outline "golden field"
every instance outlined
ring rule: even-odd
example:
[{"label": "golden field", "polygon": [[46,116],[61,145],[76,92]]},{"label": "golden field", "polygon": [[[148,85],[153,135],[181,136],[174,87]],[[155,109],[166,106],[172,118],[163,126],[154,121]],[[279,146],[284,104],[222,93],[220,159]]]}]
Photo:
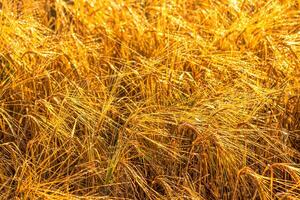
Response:
[{"label": "golden field", "polygon": [[197,200],[262,199],[300,199],[300,0],[83,0],[1,0],[0,6],[0,199],[30,200],[125,199],[150,200],[159,199]]}]

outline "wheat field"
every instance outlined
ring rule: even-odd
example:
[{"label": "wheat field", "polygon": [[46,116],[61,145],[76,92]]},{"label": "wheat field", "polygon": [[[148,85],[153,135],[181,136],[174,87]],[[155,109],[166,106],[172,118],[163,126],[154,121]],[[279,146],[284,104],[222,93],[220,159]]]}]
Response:
[{"label": "wheat field", "polygon": [[200,200],[238,199],[267,200],[275,199],[290,200],[300,200],[300,0],[1,0],[0,8],[0,200],[71,200],[122,199],[153,200],[157,199]]}]

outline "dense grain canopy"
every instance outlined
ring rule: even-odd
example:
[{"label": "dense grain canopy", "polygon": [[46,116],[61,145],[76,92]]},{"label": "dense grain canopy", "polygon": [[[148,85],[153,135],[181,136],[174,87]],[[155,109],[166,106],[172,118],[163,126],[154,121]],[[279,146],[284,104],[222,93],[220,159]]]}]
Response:
[{"label": "dense grain canopy", "polygon": [[57,200],[80,199],[244,199],[300,199],[300,6],[300,0],[87,0],[2,0],[0,4],[0,199],[15,199],[30,200],[40,199]]}]

